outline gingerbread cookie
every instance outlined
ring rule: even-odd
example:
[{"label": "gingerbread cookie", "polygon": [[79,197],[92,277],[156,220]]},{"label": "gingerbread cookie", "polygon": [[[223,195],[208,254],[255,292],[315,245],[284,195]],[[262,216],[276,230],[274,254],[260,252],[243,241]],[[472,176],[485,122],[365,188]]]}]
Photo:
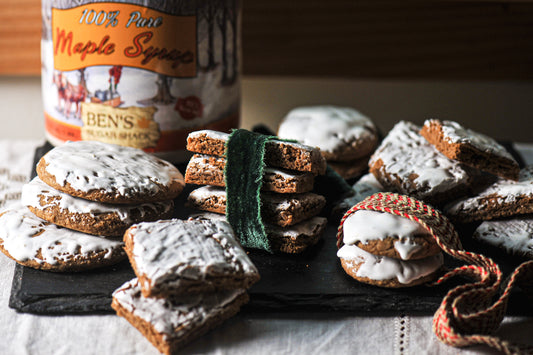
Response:
[{"label": "gingerbread cookie", "polygon": [[[220,186],[225,186],[224,170],[226,163],[226,159],[222,157],[199,154],[195,154],[188,163],[185,175],[185,182],[189,184]],[[264,167],[263,183],[261,189],[264,191],[271,191],[281,193],[301,193],[313,190],[314,177],[311,173],[293,172],[286,170]]]},{"label": "gingerbread cookie", "polygon": [[147,297],[162,297],[167,295],[188,293],[211,292],[215,290],[246,288],[259,280],[259,273],[244,251],[236,240],[232,229],[226,221],[198,220],[173,220],[137,224],[128,229],[124,236],[128,257],[142,288],[143,295]]},{"label": "gingerbread cookie", "polygon": [[456,122],[450,121],[442,121],[435,119],[430,119],[425,122],[420,132],[422,135],[442,153],[450,159],[458,160],[462,163],[507,179],[518,180],[518,176],[520,168],[517,162],[505,148],[493,139],[483,134],[465,128]]},{"label": "gingerbread cookie", "polygon": [[447,215],[454,220],[460,222],[470,222],[524,214],[533,213],[533,165],[529,165],[520,171],[518,181],[509,180],[500,178],[500,179],[474,196],[460,199],[445,206],[444,210]]},{"label": "gingerbread cookie", "polygon": [[26,206],[37,216],[47,221],[63,227],[94,235],[117,236],[122,236],[127,228],[133,224],[145,221],[152,221],[169,218],[173,215],[173,200],[135,205],[117,204],[107,204],[74,197],[46,185],[39,177],[35,177],[31,182],[23,186],[21,200],[22,204]]},{"label": "gingerbread cookie", "polygon": [[24,206],[15,210],[8,210],[0,215],[0,250],[6,255],[22,265],[43,270],[63,272],[80,271],[111,265],[123,260],[125,256],[122,240],[91,235],[74,231],[64,228],[58,227],[35,216]]},{"label": "gingerbread cookie", "polygon": [[507,253],[512,255],[516,255],[533,259],[533,214],[506,219],[489,221],[485,221],[478,226],[473,235],[473,239],[503,250]]},{"label": "gingerbread cookie", "polygon": [[140,286],[136,278],[123,285],[113,293],[113,300],[111,305],[118,315],[124,318],[137,329],[163,354],[176,354],[184,345],[215,327],[238,312],[241,306],[248,302],[248,294],[243,290],[236,290],[190,295],[176,296],[167,299],[149,298],[143,297]]},{"label": "gingerbread cookie", "polygon": [[328,161],[345,162],[363,158],[369,156],[376,147],[378,142],[377,129],[371,120],[354,109],[347,107],[325,106],[296,107],[283,118],[278,129],[278,137],[285,139],[294,139],[306,145],[319,147],[323,155]]},{"label": "gingerbread cookie", "polygon": [[399,121],[388,134],[371,158],[369,163],[370,171],[387,190],[394,191],[409,195],[433,204],[441,204],[467,194],[471,184],[473,171],[455,161],[451,160],[445,156],[419,134],[420,127],[405,121]]},{"label": "gingerbread cookie", "polygon": [[[312,193],[292,194],[278,194],[265,192],[261,194],[261,206],[262,218],[269,223],[278,225],[283,227],[293,225],[310,218],[318,214],[326,204],[326,200],[323,196]],[[226,209],[226,192],[223,188],[210,186],[204,186],[192,191],[188,198],[188,203],[190,207],[200,210],[224,214]]]},{"label": "gingerbread cookie", "polygon": [[171,164],[146,153],[139,149],[91,141],[78,141],[68,143],[54,148],[42,157],[37,166],[37,174],[46,184],[70,195],[94,201],[109,203],[137,203],[169,200],[177,197],[184,187],[183,177],[179,170]]},{"label": "gingerbread cookie", "polygon": [[377,256],[367,252],[355,245],[344,245],[338,251],[337,255],[340,259],[342,267],[348,275],[361,282],[382,287],[388,287],[395,288],[416,286],[425,283],[434,279],[438,271],[443,265],[443,255],[441,253],[421,259],[407,260],[408,261],[382,256]]},{"label": "gingerbread cookie", "polygon": [[[265,162],[268,166],[304,172],[310,172],[316,175],[321,175],[325,173],[327,164],[320,152],[318,148],[297,143],[289,142],[274,139],[268,141],[265,146]],[[188,135],[187,142],[187,150],[197,153],[209,155],[222,156],[225,154],[225,146],[228,140],[229,134],[210,130],[194,131]]]},{"label": "gingerbread cookie", "polygon": [[391,214],[368,210],[358,210],[352,214],[344,221],[343,228],[343,243],[346,245],[354,245],[365,251],[378,256],[382,256],[404,260],[422,259],[440,253],[440,249],[430,233],[418,223],[406,218]]},{"label": "gingerbread cookie", "polygon": [[[309,219],[291,226],[281,227],[273,224],[265,223],[265,228],[267,236],[271,242],[273,251],[278,252],[292,254],[302,253],[307,249],[318,243],[327,225],[327,219],[322,217],[313,217]],[[191,219],[200,219],[221,220],[225,221],[225,216],[221,214],[208,212],[202,213],[195,213],[190,216]]]}]

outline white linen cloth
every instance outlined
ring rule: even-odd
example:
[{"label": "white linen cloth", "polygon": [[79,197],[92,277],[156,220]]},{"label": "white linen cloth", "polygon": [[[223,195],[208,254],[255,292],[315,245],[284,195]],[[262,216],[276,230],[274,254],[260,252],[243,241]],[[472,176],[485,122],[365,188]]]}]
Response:
[{"label": "white linen cloth", "polygon": [[[264,313],[258,314],[242,313],[185,347],[182,354],[307,354],[402,354],[497,354],[492,349],[482,346],[459,349],[446,346],[438,341],[432,331],[432,316],[412,316],[406,315],[393,317],[365,316],[346,313],[310,312],[306,314],[286,313]],[[0,333],[2,337],[0,344],[0,354],[30,355],[93,354],[158,354],[155,348],[134,328],[125,320],[114,315],[85,315],[47,316],[18,313],[8,307],[14,265],[13,261],[2,254],[0,258]],[[2,209],[17,203],[22,185],[29,177],[35,147],[43,143],[39,141],[16,141],[0,140],[0,204]],[[508,317],[497,333],[509,340],[532,343],[533,319],[522,317]],[[529,163],[533,163],[533,144],[515,145],[523,154]]]}]

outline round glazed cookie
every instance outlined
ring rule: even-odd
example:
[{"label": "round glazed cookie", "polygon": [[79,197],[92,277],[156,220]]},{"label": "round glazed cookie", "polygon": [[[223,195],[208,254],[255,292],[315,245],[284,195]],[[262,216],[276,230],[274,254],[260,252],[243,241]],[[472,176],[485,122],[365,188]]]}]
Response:
[{"label": "round glazed cookie", "polygon": [[346,245],[354,245],[369,253],[379,256],[407,260],[422,259],[440,253],[440,249],[431,234],[418,223],[402,217],[388,213],[368,210],[357,210],[344,221],[343,228],[343,243]]},{"label": "round glazed cookie", "polygon": [[374,255],[363,250],[354,245],[345,245],[338,250],[337,255],[340,258],[341,264],[346,273],[358,281],[382,287],[388,287],[395,288],[416,286],[435,279],[436,274],[443,265],[443,257],[442,252],[426,258],[406,261],[403,260]]},{"label": "round glazed cookie", "polygon": [[328,160],[340,162],[351,161],[369,156],[377,146],[378,140],[377,129],[371,120],[352,108],[331,106],[311,106],[292,109],[283,119],[278,130],[278,137],[285,139],[293,139],[307,145],[319,147],[324,157]]},{"label": "round glazed cookie", "polygon": [[171,164],[154,156],[148,154],[139,149],[91,141],[79,141],[67,143],[54,148],[42,157],[37,166],[37,173],[43,182],[56,189],[70,195],[94,201],[110,203],[133,203],[163,201],[173,199],[180,194],[184,186],[184,179],[178,169]]},{"label": "round glazed cookie", "polygon": [[125,258],[124,244],[121,240],[90,235],[59,227],[34,216],[25,206],[20,208],[6,211],[0,215],[0,251],[22,265],[43,270],[62,272],[81,271],[115,264]]},{"label": "round glazed cookie", "polygon": [[26,206],[37,216],[49,222],[71,229],[90,234],[102,236],[122,236],[127,228],[133,224],[145,221],[154,221],[160,219],[166,219],[172,217],[174,204],[172,200],[134,205],[116,204],[109,204],[87,200],[71,196],[47,185],[36,176],[31,182],[23,186],[21,200],[22,204]]}]

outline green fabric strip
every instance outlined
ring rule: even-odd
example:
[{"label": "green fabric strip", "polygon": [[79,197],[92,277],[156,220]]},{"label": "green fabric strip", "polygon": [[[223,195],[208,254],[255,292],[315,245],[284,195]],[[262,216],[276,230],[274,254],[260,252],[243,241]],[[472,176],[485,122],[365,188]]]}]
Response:
[{"label": "green fabric strip", "polygon": [[267,237],[261,217],[261,210],[260,192],[263,174],[265,149],[265,143],[274,137],[254,133],[243,129],[238,129],[231,133],[226,144],[226,154],[225,179],[227,199],[226,212],[226,218],[234,230],[242,246],[247,248],[261,249],[272,253],[271,243]]}]

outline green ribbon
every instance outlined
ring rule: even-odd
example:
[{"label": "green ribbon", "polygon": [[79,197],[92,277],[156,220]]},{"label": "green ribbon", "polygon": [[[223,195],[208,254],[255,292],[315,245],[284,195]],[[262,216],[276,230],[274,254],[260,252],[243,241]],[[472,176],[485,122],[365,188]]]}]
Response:
[{"label": "green ribbon", "polygon": [[227,198],[226,213],[226,218],[234,230],[242,246],[248,248],[261,249],[272,253],[271,243],[267,236],[261,216],[261,205],[260,194],[263,178],[265,147],[266,143],[274,137],[251,132],[243,129],[238,129],[231,133],[226,144],[226,152],[225,181]]}]

